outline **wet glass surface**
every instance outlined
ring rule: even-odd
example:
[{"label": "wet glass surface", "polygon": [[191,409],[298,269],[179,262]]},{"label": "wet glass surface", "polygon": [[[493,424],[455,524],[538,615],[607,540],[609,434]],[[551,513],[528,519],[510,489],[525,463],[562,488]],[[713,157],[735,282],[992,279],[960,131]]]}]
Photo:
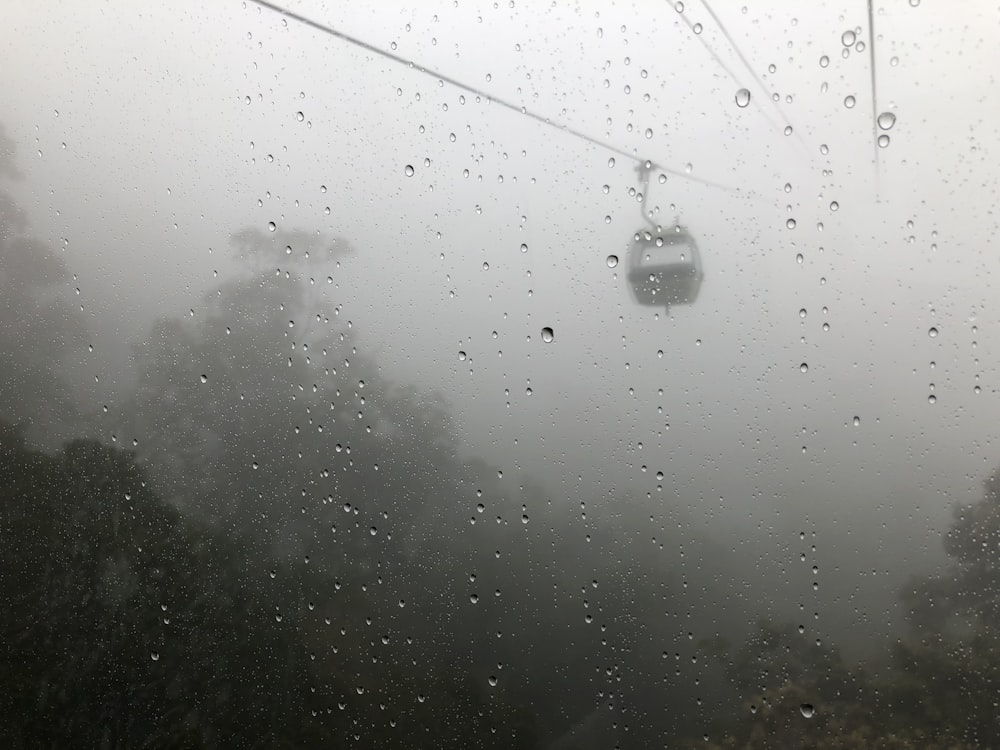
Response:
[{"label": "wet glass surface", "polygon": [[995,59],[1000,13],[980,2],[743,3],[377,3],[367,8],[308,2],[38,4],[19,0],[8,6],[0,94],[0,565],[4,637],[0,735],[6,747],[981,748],[1000,744],[995,698],[1000,688],[1000,562],[997,189],[1000,105]]}]

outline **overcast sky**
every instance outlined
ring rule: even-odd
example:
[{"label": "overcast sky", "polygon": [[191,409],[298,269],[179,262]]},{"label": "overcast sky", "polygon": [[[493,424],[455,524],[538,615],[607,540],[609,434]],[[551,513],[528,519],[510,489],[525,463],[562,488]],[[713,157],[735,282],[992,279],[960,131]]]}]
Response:
[{"label": "overcast sky", "polygon": [[[99,3],[11,3],[0,43],[3,117],[25,179],[13,189],[39,236],[62,250],[76,278],[64,293],[83,308],[97,348],[91,371],[73,374],[81,387],[100,376],[101,399],[114,399],[129,380],[125,346],[160,316],[197,313],[231,265],[227,237],[239,229],[276,226],[344,237],[356,251],[334,268],[316,266],[316,278],[335,277],[325,291],[390,377],[446,396],[470,452],[510,471],[530,471],[568,504],[628,488],[689,508],[697,522],[733,547],[757,542],[747,560],[784,565],[800,529],[826,534],[846,592],[873,569],[894,579],[939,562],[939,536],[953,502],[976,500],[982,478],[999,463],[997,173],[1000,97],[995,70],[1000,11],[980,2],[875,3],[875,107],[866,3],[714,3],[715,15],[695,0],[678,12],[671,3],[426,2],[414,8],[386,2],[352,10],[339,3],[292,2],[294,11],[415,63],[412,68],[248,2],[138,4],[114,0]],[[621,151],[656,162],[646,204],[668,226],[678,217],[699,243],[706,277],[696,304],[663,309],[636,305],[628,293],[625,260],[641,219],[635,163]],[[440,80],[438,73],[614,147],[611,151]],[[897,118],[887,131],[873,124],[882,111]],[[748,107],[736,104],[741,87],[751,92]]]}]

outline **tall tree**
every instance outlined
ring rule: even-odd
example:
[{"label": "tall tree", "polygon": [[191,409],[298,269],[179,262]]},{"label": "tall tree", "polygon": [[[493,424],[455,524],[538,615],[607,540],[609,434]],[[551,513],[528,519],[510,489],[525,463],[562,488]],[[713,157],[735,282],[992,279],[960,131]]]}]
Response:
[{"label": "tall tree", "polygon": [[234,235],[233,246],[245,269],[208,295],[193,319],[160,321],[136,352],[140,376],[128,430],[140,440],[139,454],[174,501],[216,523],[252,528],[276,547],[299,554],[325,547],[328,554],[347,553],[352,561],[376,556],[384,539],[403,537],[429,497],[439,488],[456,453],[448,415],[439,401],[399,386],[383,376],[376,363],[358,350],[351,327],[338,321],[339,309],[324,291],[338,257],[350,250],[343,241],[327,242],[301,232],[264,233],[247,230]]},{"label": "tall tree", "polygon": [[1000,742],[1000,717],[994,709],[984,710],[983,696],[1000,694],[1000,471],[995,471],[985,480],[983,497],[975,503],[957,506],[950,529],[944,535],[944,548],[953,561],[951,567],[940,574],[912,581],[902,592],[909,614],[911,633],[895,647],[895,657],[902,676],[891,699],[896,707],[911,707],[934,732],[960,737],[976,746],[993,746]]},{"label": "tall tree", "polygon": [[[60,287],[70,278],[65,263],[49,246],[27,235],[28,225],[27,218],[7,190],[0,188],[0,321],[0,359],[5,363],[0,377],[0,418],[25,423],[27,436],[37,443],[54,448],[78,425],[77,413],[66,384],[59,374],[69,347],[82,344],[83,326],[73,309],[60,295]],[[0,178],[15,180],[21,176],[14,164],[14,144],[0,125]]]},{"label": "tall tree", "polygon": [[0,658],[6,677],[0,696],[0,733],[6,746],[170,747],[279,744],[308,738],[317,729],[304,720],[314,699],[294,623],[298,613],[285,588],[265,573],[274,567],[238,541],[209,533],[187,522],[152,493],[130,454],[89,441],[74,441],[50,456],[27,449],[20,429],[0,423],[0,577],[4,601],[0,616],[4,637]]}]

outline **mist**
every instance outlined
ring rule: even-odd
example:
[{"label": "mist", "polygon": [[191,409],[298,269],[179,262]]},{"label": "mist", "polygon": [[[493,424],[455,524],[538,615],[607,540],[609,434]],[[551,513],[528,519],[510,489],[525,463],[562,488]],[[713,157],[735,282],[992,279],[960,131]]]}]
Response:
[{"label": "mist", "polygon": [[[155,646],[159,670],[181,662],[186,644],[220,638],[232,621],[247,623],[246,652],[220,655],[232,683],[260,644],[275,657],[254,667],[276,686],[252,728],[263,741],[407,747],[406,727],[440,747],[478,741],[528,747],[585,747],[585,736],[625,748],[752,740],[725,722],[767,722],[756,689],[796,709],[765,731],[814,746],[837,726],[880,690],[904,716],[905,690],[877,682],[921,673],[904,650],[932,631],[959,637],[921,607],[945,599],[972,630],[984,613],[961,608],[985,588],[975,556],[958,554],[968,508],[987,508],[997,452],[996,168],[997,83],[990,62],[998,18],[971,2],[946,10],[927,3],[813,8],[651,4],[615,9],[596,2],[536,9],[514,3],[344,9],[304,2],[283,15],[265,2],[152,8],[11,6],[0,147],[5,467],[12,499],[43,464],[83,494],[39,494],[38,509],[82,502],[81,530],[117,529],[93,549],[94,577],[59,585],[66,595],[113,602],[137,633],[152,633],[161,599],[228,603]],[[215,746],[232,726],[210,712],[165,725],[145,716],[116,726],[107,743]],[[742,655],[784,642],[808,667],[767,690],[738,671]],[[679,256],[683,283],[632,269],[682,230],[698,251]],[[140,671],[152,707],[220,693],[196,678],[175,694]],[[996,737],[996,725],[926,730],[974,746]],[[129,487],[127,502],[81,468],[88,460]],[[134,557],[135,534],[156,552],[173,539],[172,563]],[[97,736],[84,719],[61,725],[61,741]],[[153,573],[162,568],[192,576],[176,591]],[[73,531],[28,525],[52,544]],[[815,705],[820,721],[803,725],[798,705]],[[38,667],[32,678],[51,683],[56,666]],[[254,708],[235,692],[219,702]]]}]

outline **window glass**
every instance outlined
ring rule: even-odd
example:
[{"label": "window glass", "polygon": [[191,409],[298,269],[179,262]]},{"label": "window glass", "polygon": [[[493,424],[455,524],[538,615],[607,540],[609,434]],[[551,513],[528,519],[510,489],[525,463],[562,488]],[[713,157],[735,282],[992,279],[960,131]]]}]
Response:
[{"label": "window glass", "polygon": [[674,3],[381,2],[363,8],[319,1],[41,4],[18,0],[7,7],[0,126],[0,589],[5,637],[0,732],[4,745],[105,747],[974,748],[999,745],[1000,437],[998,433],[997,176],[1000,107],[994,60],[1000,13],[980,2]]}]

